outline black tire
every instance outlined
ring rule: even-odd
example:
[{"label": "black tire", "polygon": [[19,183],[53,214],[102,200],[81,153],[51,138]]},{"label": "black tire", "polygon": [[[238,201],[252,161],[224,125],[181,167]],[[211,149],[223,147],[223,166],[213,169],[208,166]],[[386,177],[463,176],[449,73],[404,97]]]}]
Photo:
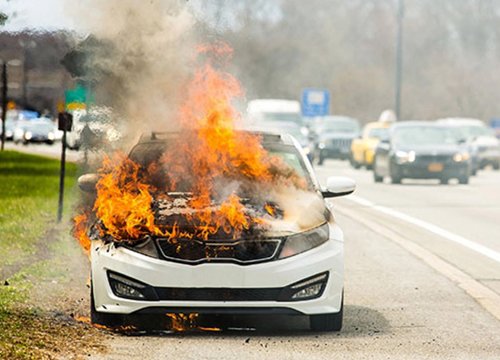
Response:
[{"label": "black tire", "polygon": [[449,179],[447,178],[440,178],[440,184],[445,185],[447,185],[449,181]]},{"label": "black tire", "polygon": [[496,164],[495,162],[492,166],[494,170],[500,170],[500,164],[498,161]]},{"label": "black tire", "polygon": [[114,328],[120,326],[124,324],[124,316],[120,314],[114,314],[98,312],[96,311],[95,307],[93,291],[93,287],[91,283],[90,302],[90,318],[92,324],[96,324],[110,328]]},{"label": "black tire", "polygon": [[463,176],[462,176],[458,178],[459,184],[469,184],[469,176],[465,175]]},{"label": "black tire", "polygon": [[384,179],[384,176],[381,176],[377,174],[376,169],[376,160],[375,158],[372,166],[373,170],[373,175],[375,183],[382,183]]},{"label": "black tire", "polygon": [[318,165],[323,165],[325,159],[323,155],[321,153],[319,154]]},{"label": "black tire", "polygon": [[342,294],[341,306],[340,311],[336,313],[325,314],[313,315],[309,316],[310,324],[310,330],[320,332],[335,331],[339,331],[342,329],[343,319],[343,296]]},{"label": "black tire", "polygon": [[351,154],[350,160],[349,158],[351,166],[355,169],[359,169],[361,168],[361,164],[356,161],[352,156]]},{"label": "black tire", "polygon": [[401,184],[402,180],[402,177],[401,177],[397,168],[395,164],[391,164],[390,167],[390,176],[392,184]]}]

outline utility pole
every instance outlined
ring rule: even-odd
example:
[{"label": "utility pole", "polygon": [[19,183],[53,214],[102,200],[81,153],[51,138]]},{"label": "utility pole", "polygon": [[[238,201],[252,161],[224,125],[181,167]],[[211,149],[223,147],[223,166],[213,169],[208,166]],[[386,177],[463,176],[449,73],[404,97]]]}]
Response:
[{"label": "utility pole", "polygon": [[2,64],[2,113],[1,117],[2,123],[1,149],[1,151],[3,151],[5,146],[6,130],[6,125],[7,103],[8,103],[7,96],[8,93],[7,88],[7,63],[5,60]]},{"label": "utility pole", "polygon": [[395,82],[395,112],[398,120],[400,120],[401,112],[401,102],[402,80],[403,54],[403,28],[404,6],[404,0],[398,0],[397,28],[396,51],[396,59]]}]

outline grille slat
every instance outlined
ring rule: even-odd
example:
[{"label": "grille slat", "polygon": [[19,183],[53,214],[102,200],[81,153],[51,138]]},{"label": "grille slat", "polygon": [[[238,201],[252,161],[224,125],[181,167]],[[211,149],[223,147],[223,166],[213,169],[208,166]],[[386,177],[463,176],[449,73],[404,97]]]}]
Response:
[{"label": "grille slat", "polygon": [[452,155],[417,155],[417,160],[419,161],[431,163],[434,162],[440,162],[444,163],[452,161],[453,157]]},{"label": "grille slat", "polygon": [[280,246],[281,240],[277,239],[247,240],[243,240],[232,242],[206,242],[198,240],[184,240],[180,239],[175,241],[161,238],[156,240],[161,253],[165,259],[187,263],[214,262],[227,262],[250,263],[260,262],[273,259],[276,255]]},{"label": "grille slat", "polygon": [[158,294],[159,300],[174,301],[277,301],[282,290],[281,288],[155,288],[156,293]]}]

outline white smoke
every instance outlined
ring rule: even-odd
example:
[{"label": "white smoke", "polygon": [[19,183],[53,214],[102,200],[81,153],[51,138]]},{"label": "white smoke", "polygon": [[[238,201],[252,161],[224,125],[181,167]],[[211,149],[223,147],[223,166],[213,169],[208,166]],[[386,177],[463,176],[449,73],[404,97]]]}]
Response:
[{"label": "white smoke", "polygon": [[182,88],[190,74],[195,56],[196,41],[193,29],[196,22],[186,1],[174,0],[150,0],[146,1],[128,0],[80,0],[66,3],[66,12],[73,17],[78,32],[88,34],[109,45],[105,51],[96,51],[92,56],[90,64],[104,73],[92,86],[97,101],[113,108],[114,113],[119,116],[119,122],[126,127],[122,130],[136,136],[145,131],[168,129],[176,126],[174,116],[181,98]]}]

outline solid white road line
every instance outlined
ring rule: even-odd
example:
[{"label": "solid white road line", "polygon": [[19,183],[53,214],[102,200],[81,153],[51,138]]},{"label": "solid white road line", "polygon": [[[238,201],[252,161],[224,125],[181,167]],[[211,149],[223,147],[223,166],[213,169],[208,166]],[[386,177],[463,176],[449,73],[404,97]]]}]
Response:
[{"label": "solid white road line", "polygon": [[416,218],[396,210],[383,206],[378,205],[366,199],[352,195],[345,198],[360,205],[365,206],[377,211],[422,228],[443,238],[461,245],[469,249],[500,263],[500,253],[480,244],[444,229],[436,225]]},{"label": "solid white road line", "polygon": [[352,219],[400,246],[424,262],[459,286],[485,309],[497,319],[500,320],[500,295],[462,271],[421,246],[406,238],[397,233],[388,227],[362,216],[353,209],[349,209],[345,207],[337,207],[336,211]]}]

